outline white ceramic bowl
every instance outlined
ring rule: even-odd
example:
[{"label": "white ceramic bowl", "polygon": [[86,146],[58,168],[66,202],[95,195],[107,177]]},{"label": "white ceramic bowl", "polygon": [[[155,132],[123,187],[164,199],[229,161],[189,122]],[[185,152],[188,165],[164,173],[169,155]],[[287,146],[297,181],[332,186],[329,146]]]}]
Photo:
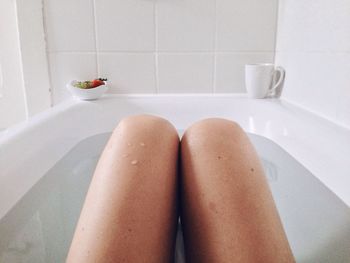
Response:
[{"label": "white ceramic bowl", "polygon": [[100,98],[108,89],[107,83],[105,81],[105,84],[95,88],[88,89],[84,89],[78,88],[73,85],[77,82],[79,82],[76,80],[74,80],[67,84],[67,88],[73,96],[81,100],[95,100]]}]

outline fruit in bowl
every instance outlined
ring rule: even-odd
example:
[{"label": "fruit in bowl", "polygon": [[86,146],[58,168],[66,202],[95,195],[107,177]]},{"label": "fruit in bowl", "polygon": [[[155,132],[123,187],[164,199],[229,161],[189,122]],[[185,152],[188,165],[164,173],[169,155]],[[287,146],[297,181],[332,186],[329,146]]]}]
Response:
[{"label": "fruit in bowl", "polygon": [[84,100],[95,100],[99,98],[106,92],[108,88],[107,83],[107,79],[99,78],[98,79],[94,79],[90,81],[82,81],[74,80],[67,84],[67,88],[71,93],[73,96],[79,99]]},{"label": "fruit in bowl", "polygon": [[89,81],[78,81],[74,84],[74,88],[75,87],[83,89],[89,89],[98,87],[106,84],[107,79],[100,78]]}]

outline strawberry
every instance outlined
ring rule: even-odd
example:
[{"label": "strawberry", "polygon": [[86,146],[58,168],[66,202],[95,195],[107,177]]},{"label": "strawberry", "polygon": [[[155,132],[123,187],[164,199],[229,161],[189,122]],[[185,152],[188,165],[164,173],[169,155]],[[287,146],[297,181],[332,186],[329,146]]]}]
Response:
[{"label": "strawberry", "polygon": [[105,84],[105,81],[107,81],[107,79],[99,78],[100,79],[95,79],[91,81],[80,81],[74,84],[75,87],[83,89],[88,89],[95,88],[97,87]]},{"label": "strawberry", "polygon": [[105,81],[107,81],[107,79],[98,78],[100,79],[95,79],[91,81],[91,87],[89,88],[94,88],[105,84]]}]

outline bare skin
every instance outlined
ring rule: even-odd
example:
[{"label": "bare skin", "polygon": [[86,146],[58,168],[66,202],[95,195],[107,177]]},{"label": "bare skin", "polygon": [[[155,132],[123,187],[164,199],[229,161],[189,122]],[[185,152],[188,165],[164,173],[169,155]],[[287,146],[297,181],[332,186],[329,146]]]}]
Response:
[{"label": "bare skin", "polygon": [[181,219],[183,224],[186,258],[186,262],[197,263],[215,262],[274,263],[295,262],[287,240],[261,165],[256,153],[245,133],[238,125],[230,121],[221,119],[208,119],[194,124],[187,130],[182,139],[181,146],[181,160],[182,166],[181,193]]},{"label": "bare skin", "polygon": [[179,138],[173,126],[168,122],[157,117],[146,115],[128,117],[121,121],[113,133],[100,159],[91,183],[66,262],[78,263],[101,262],[149,262],[156,263],[173,262],[177,220],[177,169]]},{"label": "bare skin", "polygon": [[[114,131],[98,163],[76,230],[67,260],[74,263],[87,262],[173,262],[177,217],[177,202],[178,184],[177,169],[179,138],[173,126],[163,119],[146,115],[125,118]],[[295,262],[284,232],[259,160],[246,135],[238,125],[230,121],[219,119],[208,119],[195,124],[186,131],[181,143],[182,178],[181,183],[182,220],[187,262],[200,263],[213,262],[274,263]]]}]

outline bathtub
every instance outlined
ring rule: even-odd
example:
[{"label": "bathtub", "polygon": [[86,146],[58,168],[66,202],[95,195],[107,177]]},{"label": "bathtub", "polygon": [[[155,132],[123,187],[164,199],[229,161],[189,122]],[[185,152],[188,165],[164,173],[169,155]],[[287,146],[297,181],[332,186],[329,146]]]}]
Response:
[{"label": "bathtub", "polygon": [[[350,131],[284,101],[271,99],[267,100],[252,100],[240,95],[130,95],[120,96],[109,95],[97,101],[87,102],[69,100],[27,121],[0,133],[0,262],[64,262],[78,216],[96,163],[110,133],[120,119],[127,115],[145,113],[159,115],[171,121],[180,132],[196,120],[209,117],[221,117],[235,120],[247,131],[262,161],[273,195],[294,254],[298,262],[350,262],[350,161]],[[177,262],[182,262],[183,255],[180,248],[176,252]],[[181,247],[181,235],[179,235],[178,247]]]}]

